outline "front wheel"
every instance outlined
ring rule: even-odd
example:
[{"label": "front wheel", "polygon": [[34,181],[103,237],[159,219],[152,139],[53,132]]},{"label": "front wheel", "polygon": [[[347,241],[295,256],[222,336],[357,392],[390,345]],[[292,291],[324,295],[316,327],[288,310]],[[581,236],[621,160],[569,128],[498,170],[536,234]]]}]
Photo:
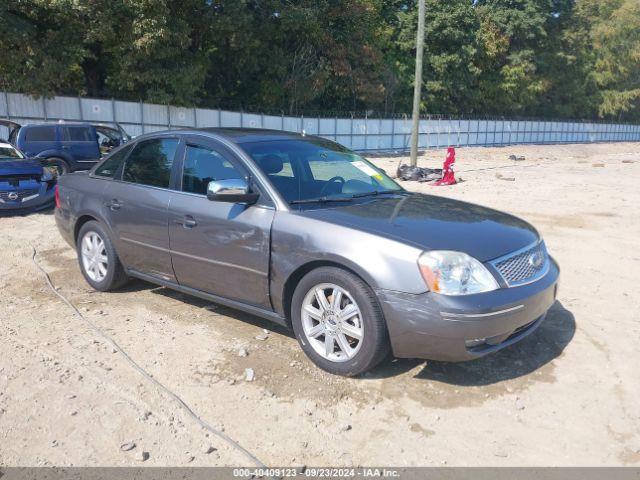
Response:
[{"label": "front wheel", "polygon": [[374,367],[385,358],[389,350],[388,335],[382,312],[371,288],[357,276],[342,269],[331,267],[322,267],[307,274],[297,286],[292,299],[292,322],[294,331],[303,350],[316,365],[330,373],[347,376],[358,375]]}]

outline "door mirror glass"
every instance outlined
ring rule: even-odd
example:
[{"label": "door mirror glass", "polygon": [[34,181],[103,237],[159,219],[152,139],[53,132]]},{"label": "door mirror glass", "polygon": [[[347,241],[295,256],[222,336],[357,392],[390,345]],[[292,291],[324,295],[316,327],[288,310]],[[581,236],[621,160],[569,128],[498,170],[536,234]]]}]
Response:
[{"label": "door mirror glass", "polygon": [[258,194],[250,192],[248,182],[244,179],[228,179],[209,182],[207,188],[207,197],[209,200],[235,203],[242,203],[251,204],[256,202],[258,198]]}]

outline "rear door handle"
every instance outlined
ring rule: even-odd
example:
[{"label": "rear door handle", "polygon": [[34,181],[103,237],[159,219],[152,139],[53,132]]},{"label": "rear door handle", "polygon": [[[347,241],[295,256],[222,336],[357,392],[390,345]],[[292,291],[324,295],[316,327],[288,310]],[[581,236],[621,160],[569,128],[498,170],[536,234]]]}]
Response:
[{"label": "rear door handle", "polygon": [[122,204],[119,200],[115,199],[113,199],[104,205],[113,211],[119,210],[122,206]]},{"label": "rear door handle", "polygon": [[193,228],[197,226],[197,222],[193,216],[189,215],[185,215],[182,220],[176,220],[176,223],[183,226],[184,228],[189,229]]}]

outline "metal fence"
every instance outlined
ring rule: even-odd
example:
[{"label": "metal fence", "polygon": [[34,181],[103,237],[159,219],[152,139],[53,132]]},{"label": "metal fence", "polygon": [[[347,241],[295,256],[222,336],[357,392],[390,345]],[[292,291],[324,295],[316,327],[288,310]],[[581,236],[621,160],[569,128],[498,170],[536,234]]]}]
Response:
[{"label": "metal fence", "polygon": [[[20,123],[67,121],[97,122],[111,124],[117,122],[132,136],[165,129],[192,127],[243,127],[276,129],[318,135],[335,141],[357,151],[403,151],[409,148],[411,125],[410,117],[395,118],[313,117],[259,114],[212,109],[188,108],[139,102],[58,96],[48,99],[0,91],[0,117]],[[582,121],[487,118],[455,118],[438,116],[421,119],[419,147],[423,149],[452,146],[486,146],[524,144],[592,143],[600,142],[640,141],[640,125]],[[0,127],[0,137],[6,138],[7,130]]]}]

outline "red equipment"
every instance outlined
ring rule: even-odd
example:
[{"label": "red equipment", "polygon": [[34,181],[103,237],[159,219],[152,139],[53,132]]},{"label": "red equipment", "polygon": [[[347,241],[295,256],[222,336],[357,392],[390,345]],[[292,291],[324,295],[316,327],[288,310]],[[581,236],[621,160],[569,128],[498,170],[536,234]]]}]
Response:
[{"label": "red equipment", "polygon": [[443,165],[443,178],[431,184],[433,186],[452,185],[457,183],[455,177],[454,173],[455,155],[455,147],[448,147],[447,154],[445,161]]}]

